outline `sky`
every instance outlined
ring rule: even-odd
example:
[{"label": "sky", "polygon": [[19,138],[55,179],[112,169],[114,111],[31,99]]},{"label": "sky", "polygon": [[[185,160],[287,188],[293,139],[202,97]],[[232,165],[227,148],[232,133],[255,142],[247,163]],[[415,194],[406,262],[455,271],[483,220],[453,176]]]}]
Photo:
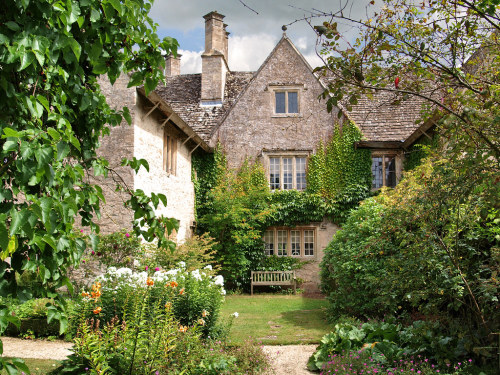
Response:
[{"label": "sky", "polygon": [[[170,36],[176,38],[180,45],[181,63],[181,74],[201,72],[201,54],[204,49],[204,15],[214,10],[225,16],[224,22],[228,25],[226,29],[230,32],[229,39],[229,68],[234,71],[254,71],[258,69],[283,35],[282,26],[288,24],[286,34],[313,67],[320,65],[321,61],[317,55],[316,50],[317,39],[314,31],[306,21],[302,20],[316,10],[335,12],[339,10],[341,5],[341,0],[155,0],[149,16],[159,25],[158,32],[160,37]],[[370,0],[350,0],[347,9],[354,18],[358,19],[365,18],[366,7]],[[325,19],[315,19],[310,22],[314,25],[320,25]],[[346,0],[342,0],[342,5],[346,4]]]}]

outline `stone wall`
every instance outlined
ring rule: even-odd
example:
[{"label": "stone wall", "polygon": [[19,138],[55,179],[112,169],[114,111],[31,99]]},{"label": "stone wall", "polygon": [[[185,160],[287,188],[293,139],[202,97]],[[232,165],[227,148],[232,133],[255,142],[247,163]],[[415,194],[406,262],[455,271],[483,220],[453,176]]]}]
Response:
[{"label": "stone wall", "polygon": [[177,162],[175,174],[168,174],[163,168],[163,152],[164,130],[160,126],[165,116],[156,111],[145,118],[144,99],[138,98],[137,115],[134,122],[135,132],[135,139],[134,146],[136,158],[146,159],[149,164],[149,173],[142,167],[135,178],[134,189],[141,189],[148,195],[153,192],[166,194],[167,198],[167,207],[161,205],[156,214],[176,218],[181,223],[177,234],[177,241],[182,242],[191,235],[191,226],[194,220],[194,186],[191,179],[191,161],[190,150],[182,141],[187,137],[167,123],[169,134],[177,135]]},{"label": "stone wall", "polygon": [[[130,125],[124,120],[119,126],[110,128],[110,135],[101,138],[101,144],[98,150],[98,155],[105,158],[109,161],[109,167],[113,169],[119,176],[111,174],[107,179],[99,178],[95,180],[103,189],[103,193],[107,203],[101,206],[101,220],[98,221],[101,227],[101,233],[105,234],[117,231],[123,228],[131,228],[133,216],[132,212],[124,207],[123,203],[129,198],[125,193],[115,192],[116,182],[122,179],[127,186],[133,188],[134,184],[134,172],[128,167],[120,167],[122,158],[132,158],[134,151],[134,127]],[[102,77],[99,81],[102,91],[106,96],[108,104],[112,107],[118,109],[122,109],[125,105],[129,108],[132,118],[135,118],[136,110],[136,88],[127,88],[128,80],[128,76],[122,75],[112,86],[106,77]]]},{"label": "stone wall", "polygon": [[[210,142],[213,147],[219,140],[227,152],[229,167],[238,167],[246,157],[254,158],[260,156],[263,150],[314,150],[320,140],[326,141],[332,135],[336,112],[326,113],[326,103],[317,99],[324,90],[292,45],[284,38],[242,95],[220,127],[214,134]],[[275,115],[274,110],[274,90],[282,87],[296,88],[299,92],[299,114],[283,115]]]}]

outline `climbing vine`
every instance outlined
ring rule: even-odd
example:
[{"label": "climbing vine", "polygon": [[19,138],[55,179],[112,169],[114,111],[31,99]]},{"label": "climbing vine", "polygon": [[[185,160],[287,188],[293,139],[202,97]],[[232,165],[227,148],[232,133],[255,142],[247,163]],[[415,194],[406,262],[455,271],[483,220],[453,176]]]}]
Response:
[{"label": "climbing vine", "polygon": [[362,134],[360,130],[352,123],[350,122],[343,125],[339,125],[335,127],[334,135],[329,143],[325,145],[321,142],[317,150],[316,154],[312,155],[309,160],[307,178],[307,189],[309,193],[318,194],[327,199],[334,201],[349,192],[364,190],[368,193],[371,185],[371,154],[369,149],[355,149],[354,143],[361,140]]},{"label": "climbing vine", "polygon": [[222,271],[229,287],[242,288],[248,287],[250,270],[262,268],[265,262],[262,237],[267,228],[278,225],[292,227],[296,225],[322,221],[326,217],[337,223],[343,223],[351,209],[357,207],[358,203],[369,195],[371,182],[371,158],[369,150],[355,149],[354,142],[361,140],[361,133],[355,125],[349,123],[340,128],[336,128],[331,141],[325,145],[320,143],[317,153],[310,157],[307,175],[308,187],[306,191],[288,190],[270,192],[266,173],[261,163],[246,160],[237,172],[228,168],[226,157],[219,144],[213,154],[195,154],[192,160],[196,199],[197,229],[199,233],[207,232],[218,241],[216,257],[222,267]]},{"label": "climbing vine", "polygon": [[431,137],[427,136],[415,143],[407,150],[405,154],[404,165],[404,170],[408,171],[412,170],[418,166],[422,163],[423,159],[429,155],[429,150],[434,149],[438,146],[439,140],[438,134],[436,133]]}]

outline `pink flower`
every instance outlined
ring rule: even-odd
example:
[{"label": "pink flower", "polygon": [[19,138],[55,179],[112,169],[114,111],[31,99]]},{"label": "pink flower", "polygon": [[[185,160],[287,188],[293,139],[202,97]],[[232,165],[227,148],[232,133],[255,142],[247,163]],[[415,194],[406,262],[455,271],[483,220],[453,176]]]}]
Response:
[{"label": "pink flower", "polygon": [[147,271],[148,270],[148,266],[145,266],[145,270]]},{"label": "pink flower", "polygon": [[128,234],[127,232],[125,235],[126,238],[129,238],[130,236],[129,232]]},{"label": "pink flower", "polygon": [[155,267],[155,271],[159,271],[161,269],[159,267]]},{"label": "pink flower", "polygon": [[95,251],[92,251],[91,254],[94,255],[95,255]]},{"label": "pink flower", "polygon": [[80,231],[82,234],[84,232],[82,228]]}]

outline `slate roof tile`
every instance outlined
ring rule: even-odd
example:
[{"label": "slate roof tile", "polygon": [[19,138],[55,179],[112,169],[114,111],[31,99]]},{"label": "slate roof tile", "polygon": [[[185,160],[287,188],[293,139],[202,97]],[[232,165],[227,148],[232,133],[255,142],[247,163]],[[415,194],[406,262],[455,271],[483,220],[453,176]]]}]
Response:
[{"label": "slate roof tile", "polygon": [[226,78],[226,82],[224,98],[222,106],[201,106],[201,74],[187,74],[166,78],[166,85],[161,85],[157,87],[156,92],[202,139],[208,143],[210,135],[213,129],[231,107],[243,89],[250,81],[253,78],[254,72],[228,72]]}]

